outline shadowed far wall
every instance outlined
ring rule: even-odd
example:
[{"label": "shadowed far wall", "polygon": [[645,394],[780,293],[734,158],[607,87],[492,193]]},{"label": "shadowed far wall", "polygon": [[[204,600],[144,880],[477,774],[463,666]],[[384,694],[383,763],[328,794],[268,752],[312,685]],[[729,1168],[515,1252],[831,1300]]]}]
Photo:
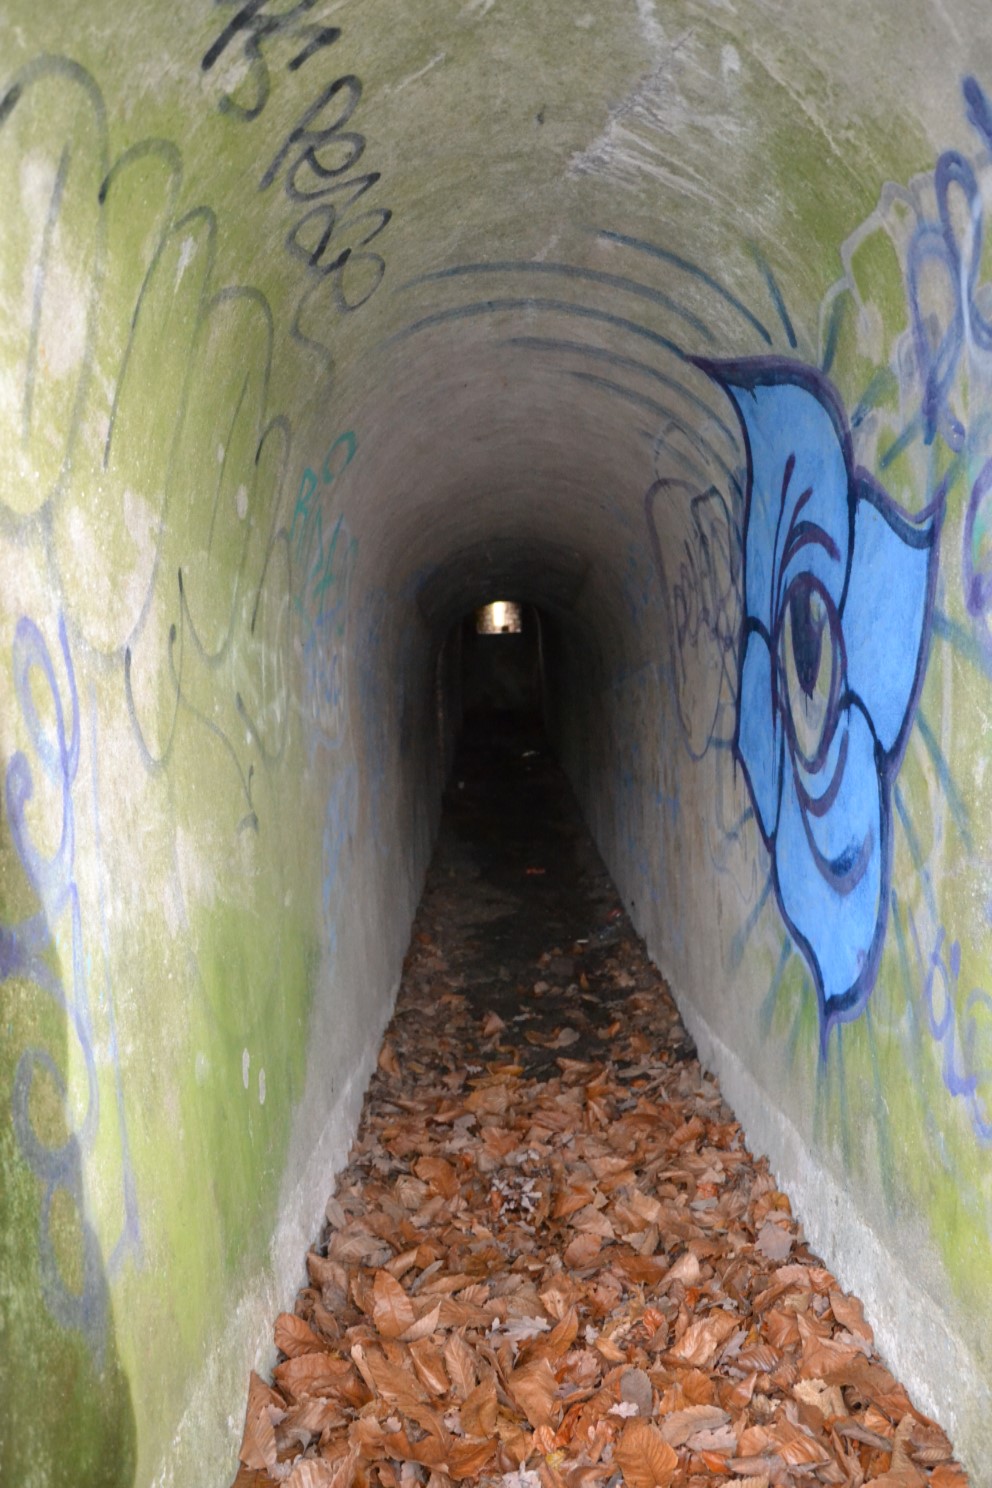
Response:
[{"label": "shadowed far wall", "polygon": [[0,573],[0,1478],[25,1488],[223,1483],[233,1468],[249,1365],[267,1366],[272,1312],[289,1303],[355,1122],[400,972],[462,705],[458,621],[475,605],[503,594],[540,611],[544,711],[599,845],[703,1052],[831,1267],[863,1294],[883,1348],[981,1480],[989,1457],[992,1125],[992,840],[984,796],[992,675],[992,266],[984,228],[992,193],[992,25],[978,0],[863,6],[709,0],[410,0],[182,0],[170,6],[12,2],[0,21]]}]

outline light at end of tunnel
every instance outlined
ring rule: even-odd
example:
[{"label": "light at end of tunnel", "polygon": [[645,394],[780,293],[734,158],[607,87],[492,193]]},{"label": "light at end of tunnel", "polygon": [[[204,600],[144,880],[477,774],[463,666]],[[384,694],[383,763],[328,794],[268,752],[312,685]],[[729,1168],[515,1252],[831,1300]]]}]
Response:
[{"label": "light at end of tunnel", "polygon": [[522,619],[520,606],[513,602],[501,600],[497,600],[479,609],[476,614],[476,633],[490,635],[519,633],[522,629]]}]

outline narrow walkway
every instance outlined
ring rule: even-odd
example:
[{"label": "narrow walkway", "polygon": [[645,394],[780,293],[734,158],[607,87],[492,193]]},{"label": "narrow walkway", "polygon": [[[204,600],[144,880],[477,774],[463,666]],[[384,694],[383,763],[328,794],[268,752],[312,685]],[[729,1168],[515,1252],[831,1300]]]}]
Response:
[{"label": "narrow walkway", "polygon": [[350,1162],[327,1206],[327,1229],[306,1259],[310,1284],[274,1325],[281,1356],[272,1386],[252,1375],[236,1488],[282,1483],[291,1488],[445,1488],[453,1482],[516,1488],[645,1488],[833,1484],[858,1488],[967,1488],[943,1431],[922,1416],[878,1359],[861,1308],[810,1253],[763,1161],[753,1161],[714,1081],[702,1074],[673,1002],[623,913],[562,776],[532,731],[497,719],[463,745],[399,994]]}]

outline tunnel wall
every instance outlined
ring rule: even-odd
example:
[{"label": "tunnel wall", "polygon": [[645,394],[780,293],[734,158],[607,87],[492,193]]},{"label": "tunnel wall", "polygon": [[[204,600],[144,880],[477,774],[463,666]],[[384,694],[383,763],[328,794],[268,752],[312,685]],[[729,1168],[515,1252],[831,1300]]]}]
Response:
[{"label": "tunnel wall", "polygon": [[980,5],[909,3],[865,29],[860,8],[637,1],[611,8],[490,0],[454,5],[229,4],[29,6],[18,0],[1,20],[0,159],[6,206],[0,255],[0,677],[0,975],[4,1036],[0,1066],[0,1476],[23,1485],[222,1482],[233,1464],[249,1364],[266,1367],[273,1311],[290,1303],[353,1128],[398,977],[450,760],[459,660],[444,638],[472,605],[502,591],[541,608],[547,718],[596,838],[702,1050],[830,1265],[862,1292],[884,1348],[972,1465],[988,1461],[992,1045],[987,766],[990,267],[983,229],[990,186],[992,36]]},{"label": "tunnel wall", "polygon": [[[240,175],[262,173],[249,116],[267,91],[266,67],[243,59],[252,31],[227,31],[230,6],[146,24],[107,8],[89,24],[63,7],[47,28],[4,14],[0,155],[9,192],[0,266],[3,313],[0,654],[3,658],[0,963],[4,1036],[0,1073],[0,1313],[0,1479],[21,1485],[219,1482],[233,1475],[248,1366],[269,1356],[272,1313],[289,1302],[352,1134],[397,980],[431,838],[440,764],[425,640],[418,669],[408,658],[417,620],[397,624],[392,595],[355,581],[360,546],[345,511],[364,436],[326,407],[330,353],[309,336],[313,283],[291,250],[294,223],[308,208],[286,202],[274,250],[258,220],[232,232]],[[279,177],[257,214],[284,188],[286,136],[326,84],[305,77],[265,142]],[[202,141],[166,73],[180,47],[214,143]],[[235,55],[243,73],[238,101],[223,112]],[[321,42],[319,29],[297,36],[292,55]],[[342,274],[321,293],[352,294]]]},{"label": "tunnel wall", "polygon": [[[975,77],[963,77],[958,102],[968,133],[937,155],[933,169],[882,187],[875,207],[836,243],[838,275],[804,313],[810,345],[787,323],[788,352],[699,360],[741,442],[735,475],[693,480],[665,450],[644,496],[645,529],[628,545],[623,597],[638,631],[606,670],[570,635],[552,716],[560,751],[627,906],[671,984],[704,1064],[715,1070],[755,1149],[768,1153],[811,1242],[867,1302],[882,1348],[921,1406],[946,1423],[978,1482],[987,1476],[991,1363],[988,1335],[992,1029],[988,831],[983,796],[988,757],[985,695],[989,677],[988,499],[992,489],[986,333],[992,111]],[[649,544],[660,593],[646,579],[642,543]]]}]

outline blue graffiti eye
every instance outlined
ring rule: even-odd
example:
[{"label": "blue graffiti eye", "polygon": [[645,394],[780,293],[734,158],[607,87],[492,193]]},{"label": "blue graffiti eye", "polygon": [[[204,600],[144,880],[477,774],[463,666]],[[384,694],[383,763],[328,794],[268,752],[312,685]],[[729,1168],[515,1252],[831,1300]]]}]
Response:
[{"label": "blue graffiti eye", "polygon": [[778,655],[781,705],[794,750],[808,768],[817,769],[832,734],[841,672],[839,618],[830,596],[814,576],[805,572],[794,580],[785,597],[781,610]]}]

